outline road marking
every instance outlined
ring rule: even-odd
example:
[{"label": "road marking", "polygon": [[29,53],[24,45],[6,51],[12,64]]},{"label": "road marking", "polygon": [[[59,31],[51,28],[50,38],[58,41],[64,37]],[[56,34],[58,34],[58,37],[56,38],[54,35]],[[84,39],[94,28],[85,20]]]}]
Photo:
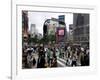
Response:
[{"label": "road marking", "polygon": [[56,59],[63,61],[62,62],[66,63],[66,60],[59,58]]},{"label": "road marking", "polygon": [[58,60],[57,61],[61,66],[66,67],[66,65]]}]

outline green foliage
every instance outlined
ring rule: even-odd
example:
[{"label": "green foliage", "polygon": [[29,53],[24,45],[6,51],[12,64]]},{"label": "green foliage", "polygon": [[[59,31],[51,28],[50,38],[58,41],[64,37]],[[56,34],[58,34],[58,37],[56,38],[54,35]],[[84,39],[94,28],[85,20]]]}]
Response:
[{"label": "green foliage", "polygon": [[32,43],[30,42],[34,43],[38,43],[42,44],[40,43],[46,44],[50,42],[53,43],[57,40],[56,39],[55,35],[50,35],[46,36],[40,39],[39,40],[36,35],[34,38],[30,37],[29,37],[28,41],[29,39],[29,43]]}]

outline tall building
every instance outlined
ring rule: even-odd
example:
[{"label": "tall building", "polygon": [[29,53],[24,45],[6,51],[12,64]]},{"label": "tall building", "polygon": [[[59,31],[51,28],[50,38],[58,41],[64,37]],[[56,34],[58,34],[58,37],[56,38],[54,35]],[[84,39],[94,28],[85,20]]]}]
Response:
[{"label": "tall building", "polygon": [[28,37],[28,11],[22,11],[22,36],[24,37]]},{"label": "tall building", "polygon": [[73,16],[73,29],[74,27],[73,32],[73,36],[74,42],[82,45],[85,45],[89,46],[89,14],[82,14],[74,13]]},{"label": "tall building", "polygon": [[52,19],[48,19],[44,22],[43,31],[43,36],[45,37],[49,35],[54,35],[56,37],[56,41],[57,43],[60,42],[64,42],[65,41],[65,37],[67,37],[66,34],[66,26],[65,22],[61,21],[60,20],[55,18],[50,18]]},{"label": "tall building", "polygon": [[73,41],[73,24],[70,24],[69,27],[68,38],[68,40]]},{"label": "tall building", "polygon": [[59,24],[58,19],[54,18],[50,18],[52,19],[47,19],[44,23],[43,30],[43,34],[44,36],[51,35],[55,35],[56,29],[57,26],[58,28]]},{"label": "tall building", "polygon": [[59,18],[58,17],[59,21],[64,22],[65,22],[65,15],[60,15],[58,16]]},{"label": "tall building", "polygon": [[36,33],[37,33],[36,26],[35,24],[31,24],[30,33],[31,37],[35,37]]}]

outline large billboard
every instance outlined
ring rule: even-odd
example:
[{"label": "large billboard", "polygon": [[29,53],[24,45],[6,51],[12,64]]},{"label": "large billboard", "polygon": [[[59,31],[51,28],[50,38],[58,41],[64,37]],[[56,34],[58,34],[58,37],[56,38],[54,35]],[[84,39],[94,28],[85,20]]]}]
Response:
[{"label": "large billboard", "polygon": [[64,27],[59,27],[57,28],[56,41],[57,43],[62,42],[66,41],[65,40],[66,32],[66,28]]},{"label": "large billboard", "polygon": [[63,36],[64,34],[64,29],[62,29],[58,31],[58,34],[59,36]]}]

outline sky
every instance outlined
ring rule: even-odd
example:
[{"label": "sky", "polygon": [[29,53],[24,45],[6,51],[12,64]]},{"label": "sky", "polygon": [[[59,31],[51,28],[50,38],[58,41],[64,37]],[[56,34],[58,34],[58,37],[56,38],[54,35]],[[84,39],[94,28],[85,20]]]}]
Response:
[{"label": "sky", "polygon": [[44,12],[34,12],[30,11],[28,12],[29,26],[29,32],[30,30],[31,24],[35,24],[36,26],[36,28],[39,34],[40,32],[43,36],[43,25],[46,19],[57,18],[58,20],[58,16],[61,15],[65,15],[65,20],[67,31],[69,31],[69,24],[73,24],[73,14],[71,13],[58,13]]}]

